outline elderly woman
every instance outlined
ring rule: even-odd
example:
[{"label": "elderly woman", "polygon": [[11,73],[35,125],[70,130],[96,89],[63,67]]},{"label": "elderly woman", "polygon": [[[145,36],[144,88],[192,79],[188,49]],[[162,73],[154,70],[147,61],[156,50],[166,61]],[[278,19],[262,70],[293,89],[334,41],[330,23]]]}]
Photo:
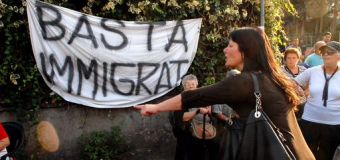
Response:
[{"label": "elderly woman", "polygon": [[299,66],[298,64],[300,59],[300,55],[298,50],[295,48],[288,48],[290,49],[286,49],[284,53],[284,59],[286,63],[283,67],[283,71],[288,77],[293,79],[294,78],[298,75],[305,71],[307,69],[303,66]]},{"label": "elderly woman", "polygon": [[307,143],[314,154],[317,160],[332,160],[335,151],[340,142],[340,75],[338,63],[340,59],[340,42],[330,41],[327,45],[320,48],[324,64],[319,66],[314,67],[307,70],[295,78],[295,81],[301,86],[309,84],[309,94],[302,117],[302,120],[300,126]]},{"label": "elderly woman", "polygon": [[[177,143],[175,156],[175,160],[198,160],[202,158],[202,154],[198,153],[204,153],[203,149],[202,140],[193,137],[190,131],[190,121],[203,122],[203,114],[211,114],[211,108],[209,105],[208,107],[192,108],[178,111],[174,111],[173,115],[175,120],[176,127],[172,129],[177,139]],[[182,80],[182,84],[184,91],[196,90],[198,85],[198,81],[195,75],[190,74],[185,76],[184,76]],[[205,143],[209,152],[209,160],[215,160],[217,155],[217,150],[215,145],[212,140],[206,140]],[[209,116],[206,116],[206,122],[210,122]]]},{"label": "elderly woman", "polygon": [[[307,69],[303,66],[298,65],[300,59],[300,55],[298,50],[295,48],[288,48],[290,49],[286,49],[284,53],[284,59],[286,63],[286,64],[282,66],[282,69],[286,76],[287,76],[291,79],[293,79],[298,75],[300,74],[306,70]],[[298,112],[296,112],[296,115],[299,121],[300,121],[303,111],[306,100],[306,96],[308,96],[309,92],[308,88],[308,84],[307,84],[301,88],[298,88],[300,95],[300,102],[298,106]],[[303,91],[302,89],[303,87]]]},{"label": "elderly woman", "polygon": [[170,99],[158,104],[154,104],[136,105],[135,108],[140,109],[143,116],[153,115],[163,111],[186,109],[199,106],[204,106],[216,104],[227,104],[231,107],[238,113],[240,117],[248,117],[250,113],[255,107],[255,103],[254,88],[251,73],[256,71],[259,82],[259,87],[262,93],[261,101],[263,110],[273,122],[282,132],[287,144],[297,159],[302,160],[311,160],[315,159],[312,153],[308,147],[301,132],[295,116],[294,110],[299,100],[295,92],[293,83],[283,73],[277,62],[267,37],[263,30],[256,28],[246,27],[231,31],[230,38],[228,45],[224,50],[226,61],[225,66],[232,67],[238,69],[242,73],[235,76],[228,77],[215,84],[190,91],[186,91]]}]

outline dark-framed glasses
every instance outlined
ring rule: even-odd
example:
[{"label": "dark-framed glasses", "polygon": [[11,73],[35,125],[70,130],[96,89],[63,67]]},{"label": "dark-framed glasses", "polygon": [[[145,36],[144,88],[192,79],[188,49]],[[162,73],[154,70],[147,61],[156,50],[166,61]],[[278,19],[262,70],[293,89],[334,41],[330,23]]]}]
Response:
[{"label": "dark-framed glasses", "polygon": [[327,49],[329,50],[325,50],[321,51],[322,56],[325,56],[327,54],[328,55],[332,55],[336,53],[338,53],[338,51],[335,51],[331,49]]}]

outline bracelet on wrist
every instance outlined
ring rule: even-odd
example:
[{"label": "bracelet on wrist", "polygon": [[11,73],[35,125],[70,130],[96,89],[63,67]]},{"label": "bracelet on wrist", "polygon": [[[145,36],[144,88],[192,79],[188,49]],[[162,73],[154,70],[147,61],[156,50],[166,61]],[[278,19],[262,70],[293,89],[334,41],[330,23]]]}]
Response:
[{"label": "bracelet on wrist", "polygon": [[200,114],[200,109],[197,109],[196,112],[196,114]]}]

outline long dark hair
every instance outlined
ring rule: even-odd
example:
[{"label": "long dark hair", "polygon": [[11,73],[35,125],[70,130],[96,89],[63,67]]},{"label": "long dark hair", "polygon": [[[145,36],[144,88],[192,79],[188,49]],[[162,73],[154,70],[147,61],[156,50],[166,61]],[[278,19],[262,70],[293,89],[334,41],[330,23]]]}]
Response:
[{"label": "long dark hair", "polygon": [[268,38],[263,30],[255,27],[245,27],[233,31],[230,35],[231,40],[237,43],[240,51],[244,57],[244,61],[243,68],[242,72],[253,72],[260,71],[265,73],[270,76],[269,78],[273,80],[286,94],[286,97],[290,104],[292,109],[296,109],[296,105],[298,104],[299,100],[294,88],[293,84],[289,78],[285,76],[282,70],[276,60]]}]

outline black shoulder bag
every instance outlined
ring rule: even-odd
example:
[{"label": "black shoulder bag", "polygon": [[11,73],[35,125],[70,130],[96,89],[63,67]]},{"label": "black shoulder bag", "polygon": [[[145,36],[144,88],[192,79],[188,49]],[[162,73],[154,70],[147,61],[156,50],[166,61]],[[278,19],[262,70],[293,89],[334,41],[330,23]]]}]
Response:
[{"label": "black shoulder bag", "polygon": [[286,144],[285,141],[286,141],[279,129],[273,123],[265,113],[262,108],[261,103],[261,93],[259,87],[257,76],[253,73],[251,73],[254,85],[254,92],[256,99],[256,104],[255,109],[251,112],[244,129],[243,137],[238,150],[237,159],[240,160],[296,160],[294,155]]}]

